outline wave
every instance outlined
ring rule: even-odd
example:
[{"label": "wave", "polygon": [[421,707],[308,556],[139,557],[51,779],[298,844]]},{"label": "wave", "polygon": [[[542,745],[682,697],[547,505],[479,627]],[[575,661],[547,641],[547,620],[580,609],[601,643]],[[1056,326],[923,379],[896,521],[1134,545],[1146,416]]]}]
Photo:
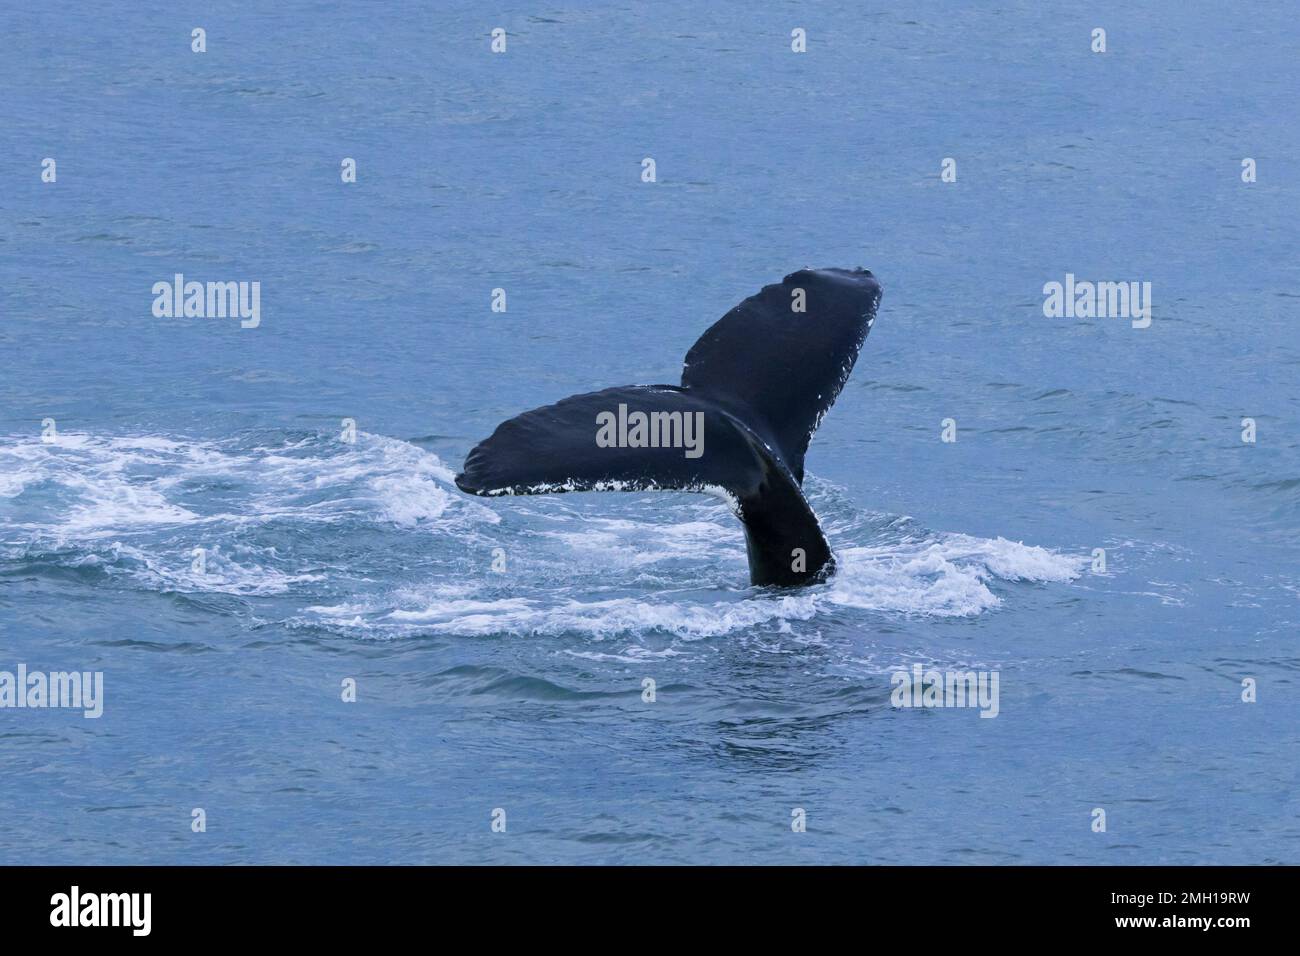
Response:
[{"label": "wave", "polygon": [[[828,583],[795,593],[750,588],[713,601],[700,589],[677,589],[653,595],[586,599],[565,594],[485,597],[473,586],[451,587],[439,585],[387,594],[370,603],[308,607],[315,621],[341,629],[395,635],[426,633],[478,635],[558,635],[576,633],[597,639],[656,632],[689,641],[717,637],[754,628],[807,621],[842,608],[943,617],[973,616],[1002,604],[995,582],[1069,582],[1081,573],[1085,560],[1003,539],[973,539],[963,535],[941,535],[931,539],[906,541],[890,546],[837,548],[838,572]],[[610,545],[610,559],[617,559],[618,544]],[[743,581],[743,562],[733,570]]]},{"label": "wave", "polygon": [[[61,435],[55,444],[13,437],[0,440],[0,567],[7,573],[55,568],[80,573],[88,586],[112,585],[164,592],[210,592],[287,599],[282,623],[363,637],[537,635],[575,635],[597,641],[622,636],[689,642],[747,632],[789,632],[801,623],[858,612],[944,618],[977,616],[1002,605],[1008,586],[1070,582],[1082,572],[1087,559],[1009,540],[929,531],[907,517],[874,514],[858,507],[837,486],[809,477],[806,489],[837,555],[838,571],[827,583],[795,592],[748,587],[742,530],[723,504],[707,497],[669,493],[525,498],[482,504],[455,491],[452,472],[435,454],[406,441],[361,432],[352,445],[326,435],[273,433],[204,442],[163,436]],[[634,659],[664,650],[640,647],[628,651]]]}]

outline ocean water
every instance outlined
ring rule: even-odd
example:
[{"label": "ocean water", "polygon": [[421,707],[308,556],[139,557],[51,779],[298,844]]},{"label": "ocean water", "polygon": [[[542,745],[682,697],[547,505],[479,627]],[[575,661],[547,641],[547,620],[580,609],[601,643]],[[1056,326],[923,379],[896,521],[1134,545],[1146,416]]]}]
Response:
[{"label": "ocean water", "polygon": [[[1283,4],[1102,3],[1083,13],[1022,1],[984,9],[947,1],[848,10],[838,4],[473,5],[55,4],[0,11],[0,343],[0,670],[103,672],[103,716],[64,709],[0,709],[0,863],[1300,863],[1300,344],[1295,12]],[[516,412],[604,386],[678,381],[682,356],[709,324],[762,285],[804,266],[868,266],[885,287],[881,312],[852,377],[811,444],[805,489],[840,560],[833,580],[799,592],[750,588],[740,527],[716,498],[663,492],[470,499],[451,482],[468,449]],[[1044,317],[1042,288],[1065,278],[1151,282],[1152,322]],[[891,674],[913,667],[998,673],[999,712],[892,707]],[[153,316],[152,284],[173,277],[261,283],[260,322]],[[1107,52],[1090,51],[1092,28],[1107,29]],[[807,53],[790,51],[792,29],[807,30]],[[192,28],[206,29],[207,52],[191,52]]]}]

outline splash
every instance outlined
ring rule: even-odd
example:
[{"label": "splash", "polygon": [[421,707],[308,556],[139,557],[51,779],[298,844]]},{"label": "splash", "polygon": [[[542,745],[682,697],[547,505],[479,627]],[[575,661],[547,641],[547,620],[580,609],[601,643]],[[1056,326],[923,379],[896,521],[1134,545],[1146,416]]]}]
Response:
[{"label": "splash", "polygon": [[[360,433],[353,445],[317,433],[196,442],[168,436],[111,437],[65,434],[52,446],[28,438],[0,440],[0,559],[7,568],[76,570],[93,587],[104,581],[145,590],[284,598],[284,623],[374,638],[435,634],[470,636],[576,636],[589,640],[693,642],[743,633],[816,631],[819,619],[857,613],[945,618],[978,616],[1002,605],[1016,586],[1068,583],[1082,572],[1086,559],[1023,543],[928,531],[910,519],[864,512],[839,488],[811,477],[806,486],[837,554],[838,572],[826,583],[797,592],[747,587],[743,535],[726,504],[706,496],[667,493],[498,499],[489,507],[455,491],[452,471],[434,454],[406,441]],[[230,611],[266,616],[264,607]]]}]

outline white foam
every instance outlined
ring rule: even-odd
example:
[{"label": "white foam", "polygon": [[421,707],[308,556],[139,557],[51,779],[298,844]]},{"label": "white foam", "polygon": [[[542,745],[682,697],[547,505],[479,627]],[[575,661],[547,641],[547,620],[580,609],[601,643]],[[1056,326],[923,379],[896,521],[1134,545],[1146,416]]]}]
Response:
[{"label": "white foam", "polygon": [[[794,625],[850,610],[943,618],[979,615],[999,607],[1017,583],[1069,583],[1081,573],[1088,559],[1010,540],[925,532],[909,520],[865,513],[834,487],[810,478],[807,486],[837,554],[837,573],[825,583],[795,592],[748,588],[741,527],[725,505],[697,495],[669,494],[496,499],[491,508],[452,489],[453,474],[436,456],[404,441],[360,433],[354,445],[317,435],[251,448],[248,443],[188,441],[161,436],[113,437],[63,433],[52,446],[29,436],[0,440],[0,495],[15,520],[5,522],[4,553],[19,556],[53,548],[64,563],[97,563],[156,589],[257,595],[307,593],[300,622],[383,636],[426,632],[468,635],[583,635],[593,640],[660,634],[685,643],[739,633],[790,634]],[[375,555],[377,589],[358,577],[356,554],[335,568],[331,550],[361,527],[381,530],[409,548],[392,565]],[[427,552],[439,572],[412,586],[405,572]],[[355,590],[339,603],[323,603],[313,584]],[[191,551],[198,545],[211,550],[204,574],[191,572]],[[505,573],[490,573],[491,553],[499,547],[509,556]],[[286,534],[308,552],[300,557],[275,550]],[[293,526],[338,525],[334,539]],[[402,535],[434,535],[426,543]]]},{"label": "white foam", "polygon": [[947,617],[975,615],[1001,604],[1001,599],[989,586],[995,580],[1033,582],[1067,582],[1078,576],[1087,560],[1000,538],[981,539],[959,534],[949,534],[922,541],[907,540],[890,546],[847,548],[838,552],[839,572],[831,579],[828,596],[831,602],[847,607]]},{"label": "white foam", "polygon": [[[308,440],[269,449],[236,450],[218,443],[177,441],[159,436],[99,436],[63,432],[52,445],[29,438],[0,440],[0,496],[15,498],[34,486],[49,485],[53,493],[45,507],[31,509],[44,520],[19,525],[32,533],[76,540],[123,534],[142,526],[181,525],[212,519],[234,521],[301,516],[308,520],[360,516],[407,526],[441,518],[456,501],[482,521],[495,524],[499,517],[487,507],[450,494],[443,485],[452,483],[453,475],[434,455],[400,440],[359,433],[356,444],[319,440],[307,451]],[[199,514],[178,502],[186,485],[226,478],[248,486],[242,509],[234,514]],[[307,501],[308,491],[335,492]]]},{"label": "white foam", "polygon": [[739,523],[733,520],[721,525],[710,521],[690,521],[666,523],[661,520],[636,521],[626,519],[592,518],[571,529],[540,532],[540,536],[551,539],[563,547],[573,561],[604,568],[640,568],[669,560],[687,558],[698,560],[708,557],[743,555],[744,539]]},{"label": "white foam", "polygon": [[990,574],[1008,581],[1067,582],[1078,577],[1088,562],[1086,558],[1060,554],[1041,547],[1010,541],[1000,536],[993,539],[977,538],[962,534],[945,534],[937,546],[948,560],[975,560],[982,563]]},{"label": "white foam", "polygon": [[323,580],[325,575],[317,573],[287,573],[265,564],[237,560],[224,554],[216,547],[205,552],[203,571],[196,571],[192,561],[159,558],[141,549],[114,541],[110,547],[112,558],[108,573],[119,573],[123,556],[133,561],[125,567],[136,579],[158,591],[184,593],[221,593],[248,596],[265,596],[283,594],[302,584]]},{"label": "white foam", "polygon": [[[837,550],[838,570],[827,584],[799,591],[740,590],[722,600],[710,592],[677,589],[646,597],[624,596],[600,599],[558,599],[535,586],[527,596],[472,597],[462,588],[449,595],[440,584],[424,592],[410,588],[395,596],[398,606],[382,601],[339,608],[335,618],[350,616],[366,630],[402,634],[419,632],[470,635],[550,636],[575,633],[598,641],[630,634],[663,634],[688,642],[765,628],[787,632],[790,622],[807,621],[840,608],[937,617],[975,616],[1003,603],[993,588],[994,582],[1067,582],[1077,577],[1088,560],[1000,538],[982,539],[953,534],[874,547],[848,547]],[[615,568],[657,561],[661,556],[652,555],[644,562],[617,559],[627,542],[616,531],[640,533],[640,524],[609,520],[600,530],[552,534],[569,547],[575,542]],[[716,536],[722,529],[704,522],[665,527],[666,538],[687,541],[702,538],[710,527]]]},{"label": "white foam", "polygon": [[[7,512],[0,554],[18,559],[49,551],[62,563],[82,567],[103,565],[113,574],[128,574],[146,588],[170,591],[201,591],[253,595],[280,594],[326,578],[318,560],[296,568],[291,557],[248,541],[246,530],[275,522],[291,525],[362,523],[449,531],[459,526],[490,526],[500,521],[495,511],[447,489],[454,475],[435,455],[400,440],[359,433],[353,445],[317,435],[252,449],[234,442],[185,441],[161,436],[103,436],[64,432],[51,444],[29,436],[0,438],[0,490]],[[192,554],[198,546],[207,552],[203,573],[192,572]]]}]

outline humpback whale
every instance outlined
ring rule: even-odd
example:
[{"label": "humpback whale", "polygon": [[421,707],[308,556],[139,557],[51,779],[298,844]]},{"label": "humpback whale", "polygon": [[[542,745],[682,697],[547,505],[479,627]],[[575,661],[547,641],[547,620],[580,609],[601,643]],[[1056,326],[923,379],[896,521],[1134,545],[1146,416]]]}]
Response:
[{"label": "humpback whale", "polygon": [[828,268],[798,270],[741,302],[707,330],[686,354],[680,385],[625,386],[574,396],[508,419],[470,452],[454,482],[464,492],[485,496],[609,490],[679,490],[721,494],[729,501],[745,532],[752,585],[797,586],[821,581],[835,569],[832,551],[802,491],[804,459],[812,435],[842,389],[875,319],[882,289],[869,270]]}]

